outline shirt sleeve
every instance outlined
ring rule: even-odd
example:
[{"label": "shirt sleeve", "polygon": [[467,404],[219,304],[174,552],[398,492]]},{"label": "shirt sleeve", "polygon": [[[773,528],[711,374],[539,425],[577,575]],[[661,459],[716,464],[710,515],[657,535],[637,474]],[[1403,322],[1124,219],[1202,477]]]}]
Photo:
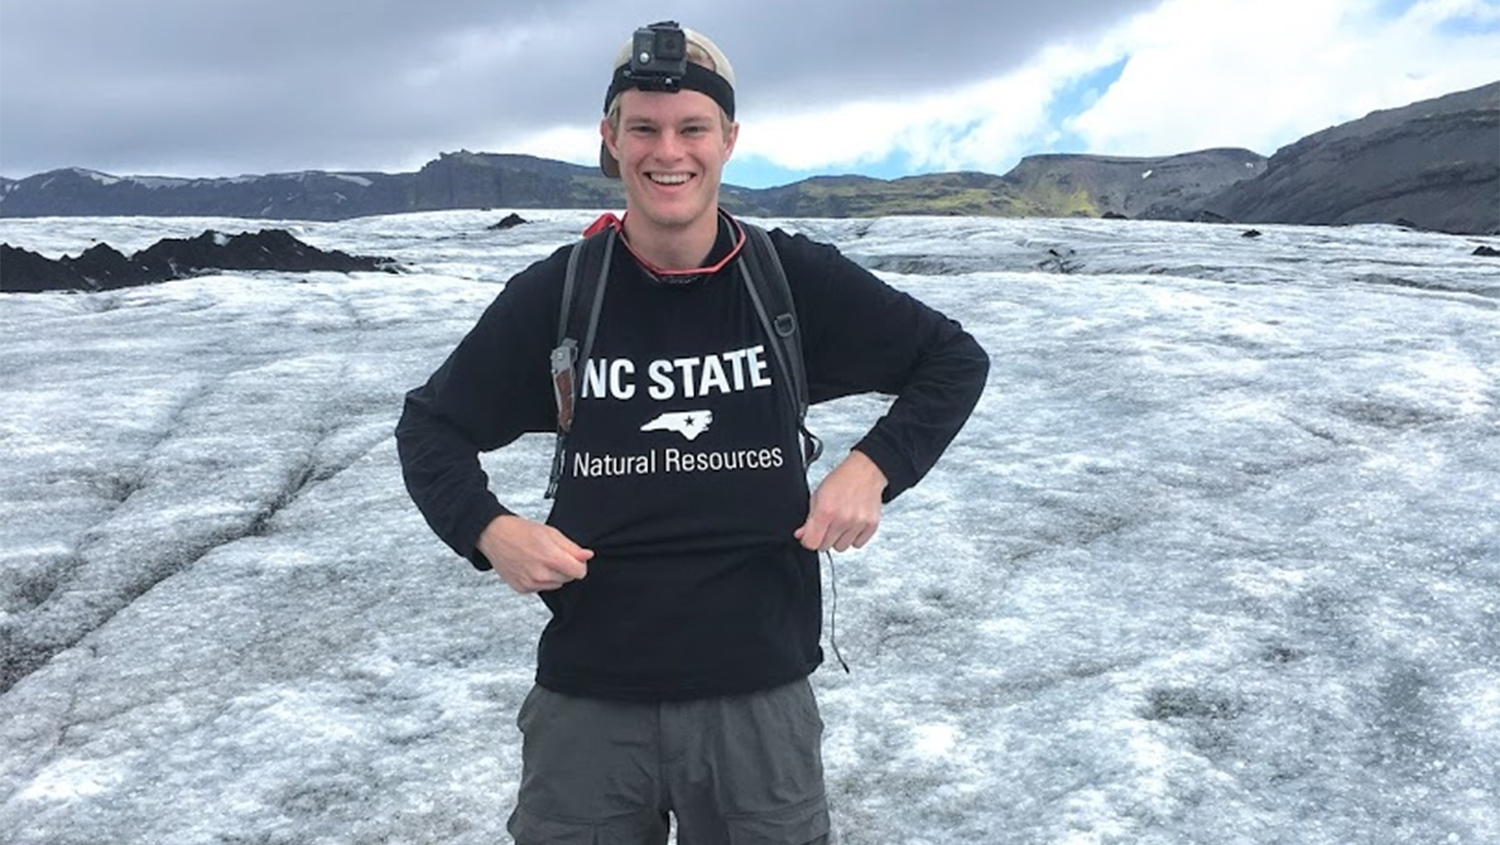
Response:
[{"label": "shirt sleeve", "polygon": [[563,249],[512,278],[428,382],[408,392],[395,433],[403,477],[409,494],[438,538],[480,570],[492,567],[475,546],[482,531],[496,517],[511,513],[493,494],[478,455],[507,445],[524,433],[555,430],[556,414],[550,383],[549,353],[553,344],[567,250]]},{"label": "shirt sleeve", "polygon": [[853,394],[875,392],[896,397],[888,410],[855,446],[881,468],[889,483],[882,497],[888,502],[918,482],[932,468],[971,414],[987,381],[989,358],[977,341],[956,322],[904,292],[898,291],[830,246],[776,230],[775,241],[787,273],[802,330],[811,402],[815,403]]}]

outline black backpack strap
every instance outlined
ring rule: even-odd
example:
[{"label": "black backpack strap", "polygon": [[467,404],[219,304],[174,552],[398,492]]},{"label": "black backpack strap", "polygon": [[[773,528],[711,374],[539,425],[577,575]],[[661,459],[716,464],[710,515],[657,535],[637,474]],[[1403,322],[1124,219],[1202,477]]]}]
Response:
[{"label": "black backpack strap", "polygon": [[810,401],[798,320],[788,280],[778,254],[766,230],[751,224],[742,224],[748,238],[739,263],[741,274],[761,322],[787,389],[789,403],[795,414],[795,429],[803,441],[804,466],[811,465],[822,453],[822,442],[806,428],[805,421]]},{"label": "black backpack strap", "polygon": [[562,473],[566,440],[581,393],[580,369],[585,367],[591,353],[601,311],[614,247],[619,235],[612,226],[575,244],[570,253],[564,279],[558,320],[557,343],[551,354],[552,381],[558,412],[558,422],[553,463],[546,498],[554,497]]}]

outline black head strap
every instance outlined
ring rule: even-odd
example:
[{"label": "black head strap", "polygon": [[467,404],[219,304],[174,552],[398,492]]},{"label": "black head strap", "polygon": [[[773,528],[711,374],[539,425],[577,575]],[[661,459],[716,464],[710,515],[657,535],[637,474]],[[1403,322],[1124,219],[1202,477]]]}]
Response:
[{"label": "black head strap", "polygon": [[717,103],[732,121],[735,115],[735,101],[733,88],[727,80],[712,70],[689,61],[683,77],[640,74],[633,73],[628,63],[617,68],[605,99],[604,110],[608,110],[615,97],[626,90],[633,89],[652,91],[675,92],[681,90],[693,90],[707,95]]}]

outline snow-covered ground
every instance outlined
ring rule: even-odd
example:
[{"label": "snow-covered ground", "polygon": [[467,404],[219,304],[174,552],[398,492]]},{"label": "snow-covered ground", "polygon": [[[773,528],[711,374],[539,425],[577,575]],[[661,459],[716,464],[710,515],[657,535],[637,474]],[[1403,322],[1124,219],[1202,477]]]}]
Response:
[{"label": "snow-covered ground", "polygon": [[[837,558],[837,641],[853,673],[830,663],[813,676],[827,723],[825,751],[835,822],[846,845],[966,843],[1492,843],[1500,841],[1500,261],[1469,255],[1480,240],[1389,228],[1222,227],[1133,221],[910,219],[774,221],[828,241],[964,323],[992,354],[991,383],[974,417],[928,480],[892,505],[872,546]],[[414,267],[407,275],[227,274],[98,295],[0,295],[0,843],[501,843],[520,768],[514,714],[530,682],[543,607],[457,559],[430,534],[404,493],[391,435],[404,391],[425,379],[511,274],[573,237],[592,214],[522,211],[534,224],[490,233],[501,213],[450,212],[318,224],[199,219],[0,219],[0,240],[57,257],[103,240],[129,253],[165,237],[286,226],[315,246],[399,258]],[[505,502],[539,517],[551,440],[533,436],[485,461]],[[885,404],[866,396],[814,408],[811,423],[836,456],[856,440]]]}]

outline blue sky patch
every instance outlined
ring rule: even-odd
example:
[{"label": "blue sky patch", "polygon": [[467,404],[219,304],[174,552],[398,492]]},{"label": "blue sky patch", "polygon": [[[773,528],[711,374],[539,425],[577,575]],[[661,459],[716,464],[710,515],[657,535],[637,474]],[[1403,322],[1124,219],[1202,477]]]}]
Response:
[{"label": "blue sky patch", "polygon": [[1436,31],[1439,35],[1447,37],[1470,37],[1484,35],[1492,35],[1500,31],[1500,17],[1493,17],[1487,20],[1474,13],[1457,15],[1445,19],[1436,27]]},{"label": "blue sky patch", "polygon": [[750,188],[762,188],[782,186],[814,176],[855,174],[882,179],[892,179],[925,173],[946,171],[952,168],[935,165],[917,166],[904,151],[894,151],[879,161],[854,164],[843,167],[834,165],[808,170],[781,167],[761,157],[751,155],[735,156],[724,168],[723,183]]},{"label": "blue sky patch", "polygon": [[1114,62],[1100,67],[1072,81],[1055,92],[1050,110],[1051,120],[1054,125],[1059,125],[1067,118],[1073,117],[1085,111],[1101,98],[1120,78],[1130,57],[1126,56]]}]

